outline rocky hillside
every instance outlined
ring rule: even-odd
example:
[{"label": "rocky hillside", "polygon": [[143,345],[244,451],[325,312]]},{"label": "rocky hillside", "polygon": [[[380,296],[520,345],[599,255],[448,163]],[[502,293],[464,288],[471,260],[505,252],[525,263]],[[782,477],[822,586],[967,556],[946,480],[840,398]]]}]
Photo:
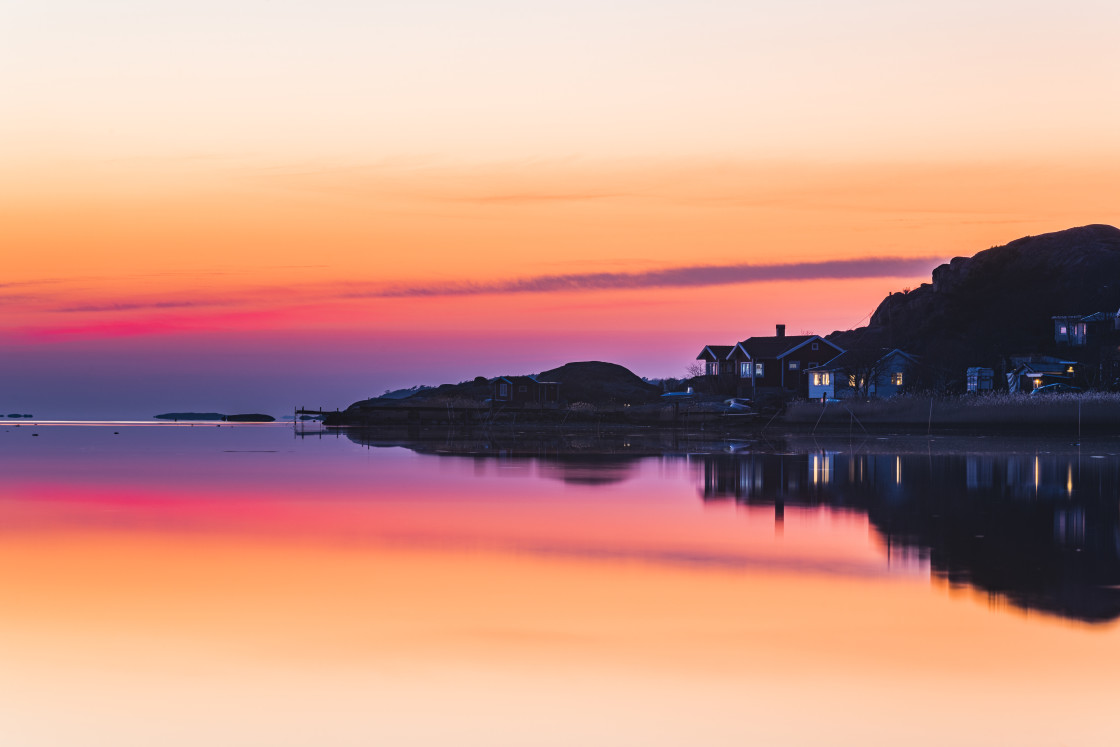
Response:
[{"label": "rocky hillside", "polygon": [[560,382],[560,397],[569,402],[585,402],[598,405],[615,404],[641,404],[657,400],[661,392],[660,388],[646,382],[625,367],[611,363],[595,361],[569,363],[541,373],[538,380]]},{"label": "rocky hillside", "polygon": [[956,368],[962,365],[997,365],[1003,356],[1019,353],[1046,352],[1054,348],[1051,316],[1120,310],[1120,229],[1105,225],[1091,225],[1038,236],[1027,237],[980,252],[970,258],[958,257],[932,271],[932,281],[906,293],[892,293],[876,308],[867,327],[830,334],[829,338],[844,348],[898,347]]},{"label": "rocky hillside", "polygon": [[[536,375],[540,381],[560,382],[560,400],[570,403],[581,402],[596,405],[635,405],[659,401],[660,388],[644,381],[628,369],[620,365],[598,361],[572,362]],[[400,390],[408,396],[388,396],[355,402],[348,407],[348,411],[390,406],[428,405],[446,400],[467,399],[481,402],[492,396],[491,382],[481,376],[471,381],[419,388],[411,392]],[[390,395],[398,395],[402,392],[391,392]]]}]

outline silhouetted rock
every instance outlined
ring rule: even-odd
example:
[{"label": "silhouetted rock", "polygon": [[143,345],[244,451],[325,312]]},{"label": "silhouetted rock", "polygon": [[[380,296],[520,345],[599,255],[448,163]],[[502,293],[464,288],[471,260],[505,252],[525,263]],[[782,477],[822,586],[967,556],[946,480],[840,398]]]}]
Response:
[{"label": "silhouetted rock", "polygon": [[251,413],[249,414],[240,414],[228,415],[221,418],[223,421],[234,422],[275,422],[275,417],[265,414]]},{"label": "silhouetted rock", "polygon": [[542,381],[560,382],[560,398],[569,402],[585,402],[596,405],[617,404],[640,404],[656,401],[661,392],[657,386],[647,383],[623,366],[606,362],[588,361],[571,363],[540,373],[537,378]]},{"label": "silhouetted rock", "polygon": [[844,348],[898,348],[954,368],[972,364],[998,367],[1003,356],[1031,352],[1044,352],[1054,349],[1052,316],[1114,311],[1120,308],[1120,229],[1105,225],[1091,225],[1038,236],[1026,237],[978,253],[970,258],[957,257],[933,270],[932,281],[908,292],[891,294],[877,307],[866,327],[830,334],[829,339]]}]

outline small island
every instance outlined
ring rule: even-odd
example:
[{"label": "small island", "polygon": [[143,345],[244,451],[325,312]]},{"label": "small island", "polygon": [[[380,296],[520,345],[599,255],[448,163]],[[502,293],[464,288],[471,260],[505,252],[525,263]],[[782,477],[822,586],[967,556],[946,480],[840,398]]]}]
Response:
[{"label": "small island", "polygon": [[275,422],[275,417],[265,414],[254,413],[229,415],[215,412],[172,412],[155,415],[154,418],[158,420],[187,421],[199,421],[246,422]]}]

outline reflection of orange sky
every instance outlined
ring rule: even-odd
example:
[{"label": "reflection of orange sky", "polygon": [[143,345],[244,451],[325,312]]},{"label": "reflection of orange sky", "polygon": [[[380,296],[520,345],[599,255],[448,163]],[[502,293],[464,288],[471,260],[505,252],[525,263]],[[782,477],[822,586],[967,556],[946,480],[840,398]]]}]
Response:
[{"label": "reflection of orange sky", "polygon": [[179,489],[129,489],[120,485],[97,487],[95,475],[86,475],[80,480],[44,486],[16,481],[10,486],[14,493],[35,499],[0,504],[0,516],[9,532],[68,533],[102,525],[109,516],[113,525],[211,535],[358,546],[402,544],[436,548],[495,548],[508,551],[579,556],[607,556],[644,562],[742,567],[771,565],[832,572],[880,575],[888,573],[888,564],[865,516],[825,510],[787,509],[781,526],[776,525],[773,509],[714,505],[679,500],[679,483],[641,482],[641,503],[596,500],[594,493],[560,499],[523,496],[525,479],[494,483],[461,482],[449,475],[437,491],[419,494],[413,485],[379,479],[379,491],[396,497],[367,501],[361,484],[332,483],[321,495],[313,484],[300,486],[314,497],[300,497],[298,491],[278,495],[273,483],[263,495],[254,495],[251,484],[236,491],[219,491],[192,480]]},{"label": "reflection of orange sky", "polygon": [[915,745],[1008,740],[1020,744],[1098,741],[1109,732],[1120,648],[1113,637],[1016,615],[991,614],[985,606],[905,583],[725,571],[586,559],[382,547],[342,548],[275,537],[256,540],[108,530],[8,535],[0,549],[2,567],[35,571],[5,574],[0,586],[6,612],[0,624],[1,682],[10,736],[55,734],[65,744],[86,730],[130,745],[158,736],[163,744],[210,742],[297,744],[308,734],[333,743],[366,743],[379,737],[416,744],[602,743],[624,734],[643,744],[681,744],[705,733],[719,744],[752,738],[779,744],[866,743],[902,733]]},{"label": "reflection of orange sky", "polygon": [[[917,745],[969,742],[1092,743],[1109,732],[1120,653],[1115,624],[1088,626],[1006,608],[928,580],[928,568],[887,568],[883,545],[863,513],[787,506],[780,531],[772,508],[700,499],[701,466],[683,458],[608,463],[495,458],[428,457],[397,449],[366,451],[344,440],[302,441],[291,451],[287,431],[279,428],[41,429],[38,438],[10,432],[4,499],[0,501],[0,642],[0,685],[6,734],[20,744],[80,743],[90,733],[114,744],[307,743],[508,744],[692,743],[701,735],[718,744],[868,744],[903,735]],[[615,479],[605,486],[582,482],[592,477]]]}]

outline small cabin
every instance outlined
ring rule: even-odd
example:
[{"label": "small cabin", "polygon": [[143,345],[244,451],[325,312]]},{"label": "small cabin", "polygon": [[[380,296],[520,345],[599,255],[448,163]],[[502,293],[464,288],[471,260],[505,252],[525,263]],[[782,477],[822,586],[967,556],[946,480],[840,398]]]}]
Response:
[{"label": "small cabin", "polygon": [[503,376],[492,380],[492,398],[493,402],[528,404],[555,404],[559,402],[559,383],[539,381],[535,376]]},{"label": "small cabin", "polygon": [[1008,388],[1011,393],[1023,392],[1028,393],[1043,386],[1056,383],[1069,384],[1076,384],[1079,364],[1075,361],[1066,360],[1050,356],[1033,355],[1031,356],[1011,356],[1007,374]]}]

